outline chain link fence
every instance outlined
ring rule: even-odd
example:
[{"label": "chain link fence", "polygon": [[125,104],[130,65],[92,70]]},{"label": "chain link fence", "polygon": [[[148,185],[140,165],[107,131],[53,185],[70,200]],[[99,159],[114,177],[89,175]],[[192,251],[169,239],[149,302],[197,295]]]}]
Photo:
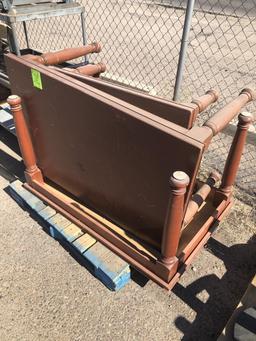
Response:
[{"label": "chain link fence", "polygon": [[[96,62],[103,61],[107,64],[108,70],[105,77],[129,86],[137,88],[150,94],[172,99],[173,95],[185,18],[187,1],[183,0],[139,0],[135,1],[121,0],[82,0],[85,9],[87,42],[100,41],[103,46],[102,53],[93,55],[89,61]],[[250,86],[256,89],[256,0],[196,0],[192,20],[182,85],[180,91],[180,101],[189,101],[197,95],[201,95],[210,88],[220,89],[221,97],[217,105],[201,114],[198,120],[199,125],[232,98],[236,97],[242,88]],[[28,22],[30,48],[41,51],[57,50],[66,47],[82,45],[81,25],[79,15]],[[252,195],[256,193],[256,184],[255,173],[256,165],[255,126],[241,163],[237,184],[248,193]],[[235,129],[231,130],[230,134],[223,133],[217,136],[205,158],[204,163],[206,169],[218,168],[221,172]],[[22,26],[17,28],[21,46],[26,47]],[[256,105],[252,104],[245,109],[255,114]]]}]

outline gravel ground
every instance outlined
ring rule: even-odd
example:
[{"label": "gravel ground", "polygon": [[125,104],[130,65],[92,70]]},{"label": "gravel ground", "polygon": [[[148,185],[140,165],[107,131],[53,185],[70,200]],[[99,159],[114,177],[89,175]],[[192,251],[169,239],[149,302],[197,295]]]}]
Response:
[{"label": "gravel ground", "polygon": [[[21,341],[135,340],[216,340],[256,270],[255,198],[238,191],[236,195],[238,199],[229,217],[223,223],[169,295],[150,281],[145,282],[138,276],[118,293],[110,292],[58,243],[49,236],[38,222],[12,200],[6,190],[9,182],[23,174],[23,169],[15,139],[0,129],[0,306],[0,341]],[[160,8],[147,7],[140,1],[125,4],[121,1],[104,2],[87,0],[85,9],[91,9],[87,16],[88,40],[101,40],[104,48],[99,58],[107,62],[109,72],[154,89],[158,95],[169,97],[173,89],[184,11]],[[249,23],[246,18],[241,20],[198,13],[194,17],[182,98],[191,99],[196,93],[201,94],[210,87],[218,87],[222,92],[222,98],[234,97],[243,86],[251,84],[255,87],[255,59],[245,43],[245,35],[252,51],[254,44],[255,22]],[[81,44],[80,22],[72,18],[68,19],[49,20],[46,24],[29,23],[31,46],[39,50],[49,50]],[[245,170],[252,169],[255,159],[254,146],[243,165]],[[214,150],[226,149],[226,138]],[[255,181],[255,176],[247,175],[248,183]],[[64,22],[68,30],[61,28]],[[214,163],[219,163],[219,157]]]},{"label": "gravel ground", "polygon": [[193,263],[169,295],[150,281],[145,282],[138,276],[118,293],[111,292],[95,278],[71,255],[56,241],[51,238],[29,212],[23,210],[8,194],[7,185],[16,177],[22,177],[23,167],[19,156],[15,152],[19,151],[15,139],[0,129],[0,270],[0,341],[33,341],[126,340],[216,340],[255,272],[256,262],[255,213],[253,206],[253,198],[237,192],[239,198],[229,217],[210,240],[206,248],[202,250]]}]

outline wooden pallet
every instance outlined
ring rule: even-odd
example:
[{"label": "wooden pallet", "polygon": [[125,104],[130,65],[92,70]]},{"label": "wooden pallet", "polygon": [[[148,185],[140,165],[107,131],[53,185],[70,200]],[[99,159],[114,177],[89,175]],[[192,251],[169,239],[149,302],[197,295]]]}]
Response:
[{"label": "wooden pallet", "polygon": [[83,232],[78,226],[74,224],[63,216],[47,205],[41,200],[24,188],[22,182],[17,180],[9,185],[9,191],[12,197],[23,207],[31,209],[42,219],[48,229],[50,235],[54,238],[64,243],[73,251],[77,253],[81,256],[85,266],[90,269],[94,276],[98,278],[101,282],[111,290],[117,291],[124,287],[131,280],[131,272],[129,264],[127,263],[88,234]]}]

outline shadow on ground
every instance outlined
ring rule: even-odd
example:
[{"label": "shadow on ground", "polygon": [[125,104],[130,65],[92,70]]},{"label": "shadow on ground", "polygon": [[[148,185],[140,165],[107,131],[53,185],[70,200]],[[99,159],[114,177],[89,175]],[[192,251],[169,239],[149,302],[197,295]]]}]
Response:
[{"label": "shadow on ground", "polygon": [[[6,151],[6,147],[5,149],[0,148],[0,175],[10,182],[13,181],[18,178],[22,180],[24,180],[24,166],[23,162],[14,157],[15,154],[20,155],[20,152],[18,143],[16,137],[11,134],[4,129],[0,127],[0,144],[1,142],[10,149],[11,153],[10,154]],[[12,152],[14,155],[10,155]]]},{"label": "shadow on ground", "polygon": [[[182,316],[177,317],[175,321],[176,326],[184,335],[182,340],[199,340],[198,335],[198,329],[202,332],[202,340],[216,340],[241,298],[245,291],[256,270],[256,236],[252,236],[246,244],[238,244],[228,247],[216,240],[212,238],[208,242],[207,247],[208,251],[223,261],[226,268],[225,274],[220,278],[213,274],[202,277],[192,283],[185,288],[179,283],[173,288],[173,292],[181,299],[192,309],[197,313],[195,320],[192,323]],[[205,303],[200,300],[197,296],[204,291],[207,291],[207,299]]]},{"label": "shadow on ground", "polygon": [[[184,316],[178,316],[175,320],[175,325],[183,334],[182,340],[216,340],[230,316],[240,300],[256,270],[256,235],[243,244],[238,244],[228,247],[215,239],[211,238],[206,247],[210,253],[211,253],[223,262],[226,270],[222,277],[212,274],[201,277],[186,287],[183,286],[178,282],[171,291],[192,310],[196,313],[196,317],[193,322],[188,321]],[[4,150],[0,148],[0,174],[10,182],[18,178],[24,182],[24,164]],[[0,128],[0,143],[2,142],[15,154],[20,155],[19,147],[16,138],[9,133]],[[142,275],[133,270],[132,275],[132,279],[142,287],[147,283],[147,279]],[[66,243],[59,242],[81,265],[85,265],[83,259],[67,247]],[[34,214],[29,209],[28,211],[41,226],[49,235],[48,227]],[[202,295],[203,291],[207,295]]]}]

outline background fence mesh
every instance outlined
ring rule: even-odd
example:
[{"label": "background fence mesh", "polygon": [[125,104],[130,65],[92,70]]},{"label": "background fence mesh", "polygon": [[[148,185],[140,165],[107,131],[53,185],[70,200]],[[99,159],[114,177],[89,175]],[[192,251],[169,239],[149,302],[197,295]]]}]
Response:
[{"label": "background fence mesh", "polygon": [[[161,97],[172,99],[179,55],[187,1],[169,0],[139,0],[135,1],[119,0],[82,0],[86,13],[86,32],[88,42],[99,41],[103,44],[102,53],[90,56],[90,62],[104,61],[108,67],[106,77]],[[232,98],[236,97],[242,88],[250,86],[256,89],[256,0],[196,0],[192,23],[182,86],[180,94],[180,101],[189,101],[197,95],[201,95],[210,88],[217,88],[221,94],[218,104],[201,114],[197,121],[200,124]],[[81,45],[82,41],[81,24],[79,15],[28,22],[28,28],[30,47],[40,51],[56,50],[66,47]],[[256,191],[255,174],[256,165],[255,126],[254,131],[244,153],[239,173],[237,184],[248,193],[253,195]],[[231,130],[231,134],[221,134],[216,137],[204,160],[205,169],[217,168],[222,171],[224,163],[235,129]],[[22,26],[17,26],[21,47],[26,47]],[[251,104],[246,109],[255,114],[255,105]]]}]

